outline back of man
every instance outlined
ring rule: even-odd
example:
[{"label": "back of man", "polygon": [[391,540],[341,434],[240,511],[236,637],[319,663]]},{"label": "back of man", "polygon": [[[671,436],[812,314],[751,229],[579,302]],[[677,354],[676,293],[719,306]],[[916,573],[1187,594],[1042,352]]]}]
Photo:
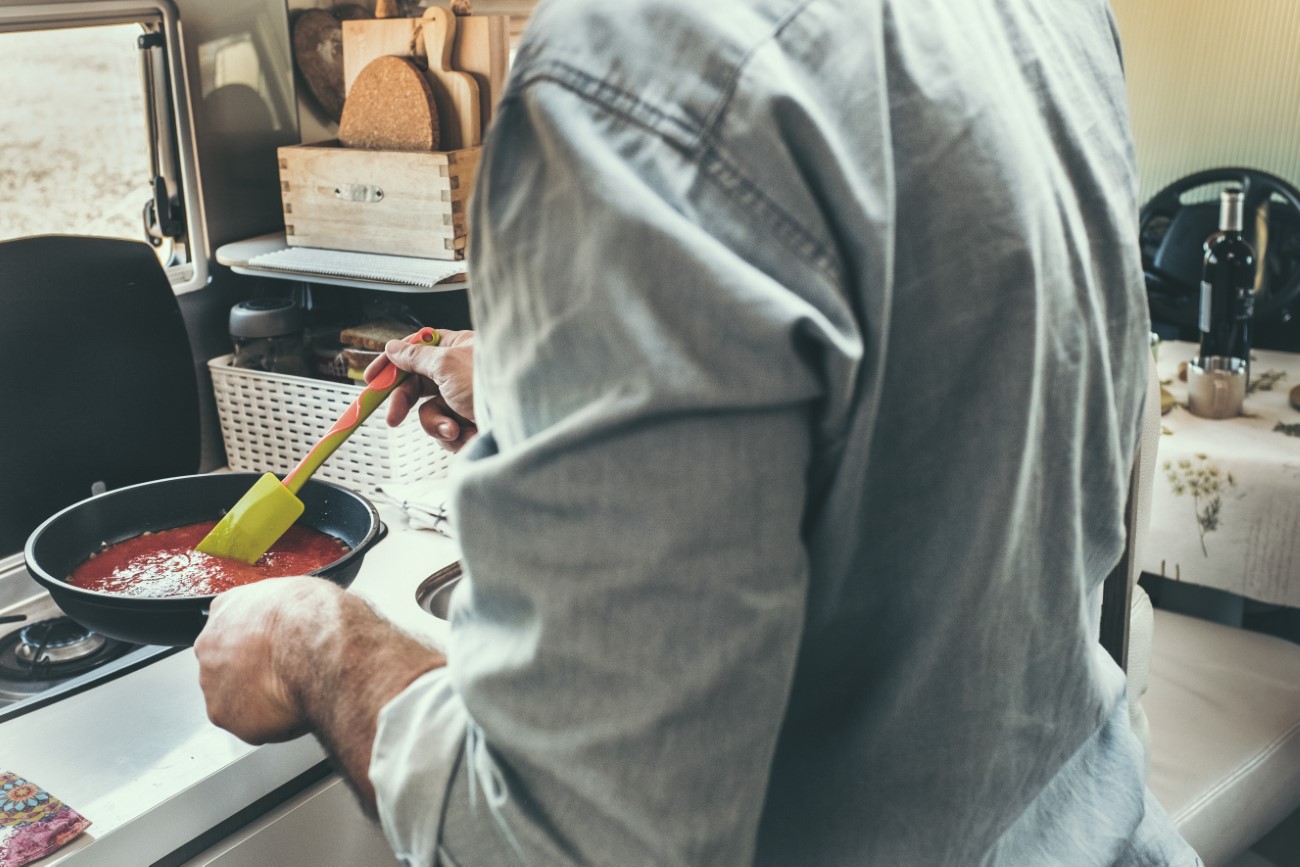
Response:
[{"label": "back of man", "polygon": [[[473,219],[479,425],[457,503],[468,588],[457,596],[449,671],[470,718],[471,761],[451,775],[442,854],[483,864],[512,851],[531,863],[670,864],[1083,864],[1195,862],[1143,788],[1140,748],[1127,727],[1122,674],[1096,645],[1096,594],[1123,545],[1121,518],[1144,378],[1146,321],[1136,240],[1136,181],[1117,46],[1104,0],[801,0],[733,2],[546,0],[530,27],[482,165]],[[495,789],[494,809],[511,842],[469,828],[471,776]]]},{"label": "back of man", "polygon": [[[853,155],[833,163],[845,176],[818,179],[826,222],[851,270],[856,313],[865,337],[858,377],[844,403],[844,438],[816,451],[808,533],[813,578],[795,685],[770,784],[759,848],[760,863],[794,864],[811,838],[845,864],[1146,864],[1129,840],[1191,860],[1161,814],[1136,834],[1144,809],[1141,750],[1128,733],[1121,674],[1097,646],[1097,593],[1123,545],[1121,519],[1144,379],[1146,316],[1135,224],[1137,187],[1116,41],[1104,2],[907,3],[841,3],[838,33],[857,32],[860,38],[814,42],[802,30],[825,4],[814,4],[776,40],[783,54],[818,72],[818,95],[828,116],[837,115],[836,93],[859,86],[875,101],[840,112],[821,152]],[[884,71],[880,78],[861,79],[864,54]],[[862,200],[880,202],[884,214],[862,213]]]}]

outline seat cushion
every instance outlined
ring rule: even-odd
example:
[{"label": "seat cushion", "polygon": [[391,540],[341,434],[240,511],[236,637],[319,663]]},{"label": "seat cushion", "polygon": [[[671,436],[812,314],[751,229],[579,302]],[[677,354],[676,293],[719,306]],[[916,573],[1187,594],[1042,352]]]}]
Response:
[{"label": "seat cushion", "polygon": [[1165,611],[1156,611],[1149,683],[1143,703],[1150,725],[1152,742],[1150,788],[1209,867],[1227,863],[1300,805],[1300,646],[1289,641]]}]

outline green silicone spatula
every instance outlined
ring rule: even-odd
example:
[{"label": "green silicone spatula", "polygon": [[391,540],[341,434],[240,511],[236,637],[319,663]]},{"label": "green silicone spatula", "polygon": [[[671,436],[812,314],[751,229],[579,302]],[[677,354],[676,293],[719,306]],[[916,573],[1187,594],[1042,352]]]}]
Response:
[{"label": "green silicone spatula", "polygon": [[[271,473],[264,474],[222,518],[204,539],[196,546],[196,550],[207,554],[235,559],[250,564],[254,563],[289,529],[306,508],[296,494],[310,477],[373,412],[409,374],[387,363],[318,443],[282,481]],[[439,341],[439,332],[427,327],[408,338],[408,342],[418,345],[436,345]]]}]

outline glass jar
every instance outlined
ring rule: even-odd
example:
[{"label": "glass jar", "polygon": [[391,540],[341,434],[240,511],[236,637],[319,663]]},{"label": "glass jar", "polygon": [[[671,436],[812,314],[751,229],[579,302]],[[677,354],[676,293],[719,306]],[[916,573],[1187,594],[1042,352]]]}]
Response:
[{"label": "glass jar", "polygon": [[307,348],[303,333],[304,313],[292,300],[281,298],[257,298],[238,303],[230,310],[229,331],[234,348],[234,367],[304,376],[310,373]]}]

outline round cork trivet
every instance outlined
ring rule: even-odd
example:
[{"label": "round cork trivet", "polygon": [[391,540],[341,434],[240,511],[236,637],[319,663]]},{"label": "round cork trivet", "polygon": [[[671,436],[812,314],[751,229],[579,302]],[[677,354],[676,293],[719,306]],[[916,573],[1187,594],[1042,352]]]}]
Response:
[{"label": "round cork trivet", "polygon": [[1289,393],[1289,400],[1293,408],[1300,410],[1300,386],[1295,386]]},{"label": "round cork trivet", "polygon": [[439,143],[438,115],[432,88],[420,67],[408,59],[389,55],[376,58],[363,68],[353,83],[344,105],[339,130],[339,140],[346,147],[376,150],[424,151],[437,150]]}]

